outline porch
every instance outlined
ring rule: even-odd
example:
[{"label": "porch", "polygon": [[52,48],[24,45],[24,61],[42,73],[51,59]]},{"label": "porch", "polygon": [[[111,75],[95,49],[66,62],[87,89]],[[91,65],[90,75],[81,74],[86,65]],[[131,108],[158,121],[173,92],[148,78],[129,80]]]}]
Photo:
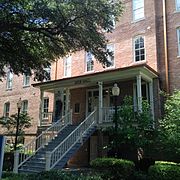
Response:
[{"label": "porch", "polygon": [[144,64],[125,68],[114,69],[106,71],[82,75],[84,76],[72,77],[42,83],[34,84],[35,87],[39,87],[41,92],[41,97],[39,121],[39,126],[48,126],[61,118],[67,114],[72,109],[72,123],[77,124],[84,120],[94,109],[96,106],[98,111],[98,124],[101,125],[113,122],[114,106],[114,98],[112,94],[112,88],[115,82],[117,83],[120,89],[120,94],[117,99],[117,105],[120,106],[123,102],[123,98],[128,95],[133,97],[133,105],[135,111],[142,111],[142,100],[145,99],[149,102],[151,109],[151,113],[153,118],[156,116],[155,111],[156,107],[155,106],[154,99],[157,99],[155,92],[155,85],[154,81],[158,76],[158,74],[148,66]]}]

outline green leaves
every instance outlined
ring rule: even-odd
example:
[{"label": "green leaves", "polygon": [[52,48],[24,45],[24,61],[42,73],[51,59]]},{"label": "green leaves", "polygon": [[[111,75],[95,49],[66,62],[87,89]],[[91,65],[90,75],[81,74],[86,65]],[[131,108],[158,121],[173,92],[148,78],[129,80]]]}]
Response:
[{"label": "green leaves", "polygon": [[[68,54],[80,50],[91,51],[100,63],[104,64],[104,65],[108,63],[106,59],[110,52],[105,51],[107,40],[102,29],[106,29],[110,33],[113,29],[113,23],[112,16],[116,21],[122,12],[122,4],[120,0],[118,0],[113,3],[109,3],[109,0],[72,0],[68,1],[62,0],[53,0],[49,1],[45,0],[13,1],[9,2],[4,0],[0,4],[0,77],[6,73],[3,71],[4,66],[10,66],[15,74],[23,73],[27,67],[38,72],[42,71],[43,68],[46,67],[58,57],[62,57]],[[8,33],[8,38],[6,37]]]}]

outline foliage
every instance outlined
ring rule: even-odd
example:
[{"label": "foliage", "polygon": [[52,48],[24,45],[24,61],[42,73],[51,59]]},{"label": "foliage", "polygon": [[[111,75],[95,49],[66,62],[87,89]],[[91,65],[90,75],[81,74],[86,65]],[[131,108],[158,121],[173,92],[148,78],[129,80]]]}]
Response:
[{"label": "foliage", "polygon": [[114,139],[115,135],[114,134],[115,132],[113,127],[107,129],[108,132],[112,140],[111,148],[115,147],[116,144],[120,145],[121,144],[127,144],[131,145],[135,148],[139,148],[140,147],[142,148],[150,144],[153,140],[153,134],[154,132],[152,128],[152,118],[150,112],[150,107],[147,101],[143,100],[142,107],[142,112],[134,112],[134,109],[132,97],[128,96],[127,96],[123,99],[123,103],[118,110],[118,132],[117,137],[119,138]]},{"label": "foliage", "polygon": [[64,172],[60,170],[51,170],[53,171],[40,172],[42,173],[34,174],[22,174],[6,173],[8,172],[3,173],[2,180],[35,180],[33,179],[40,180],[73,180],[102,180],[102,178],[98,175],[91,175],[93,176],[85,175],[74,175],[70,172]]},{"label": "foliage", "polygon": [[[6,134],[12,137],[15,135],[16,128],[18,116],[17,114],[14,114],[9,117],[1,117],[0,120],[0,125],[2,125],[2,127],[6,129]],[[31,122],[32,118],[26,113],[20,113],[19,118],[19,122],[18,139],[18,143],[20,143],[23,138],[25,133],[25,129],[29,128],[31,126]],[[11,150],[12,147],[9,146],[11,145],[7,145],[6,150]],[[13,144],[13,138],[11,138],[12,142]]]},{"label": "foliage", "polygon": [[180,179],[180,164],[178,164],[170,162],[159,162],[149,168],[149,172],[148,173],[149,179],[154,180],[171,180],[169,179],[178,180]]},{"label": "foliage", "polygon": [[121,178],[127,179],[131,176],[133,175],[135,169],[135,165],[132,161],[120,159],[112,158],[98,158],[90,162],[92,167],[96,169],[101,171],[102,169],[102,173],[101,175],[103,179],[123,179]]},{"label": "foliage", "polygon": [[165,154],[163,155],[169,158],[169,159],[173,159],[179,162],[180,162],[180,140],[179,142],[180,136],[180,91],[175,91],[171,96],[167,96],[167,98],[165,104],[165,113],[164,118],[160,119],[159,122],[159,134],[157,144],[159,144],[160,147],[158,148]]},{"label": "foliage", "polygon": [[45,0],[12,0],[14,1],[1,0],[0,5],[0,76],[5,75],[5,71],[4,66],[10,66],[13,73],[17,74],[26,72],[32,69],[40,76],[38,80],[42,80],[43,76],[45,72],[43,71],[44,67],[48,67],[52,61],[54,61],[59,57],[63,57],[69,54],[83,49],[86,51],[91,51],[98,61],[108,65],[107,56],[113,54],[106,50],[105,49],[107,40],[104,34],[104,30],[110,33],[113,29],[113,16],[116,22],[122,13],[122,4],[121,0],[112,1],[106,0],[53,0],[49,1]]}]

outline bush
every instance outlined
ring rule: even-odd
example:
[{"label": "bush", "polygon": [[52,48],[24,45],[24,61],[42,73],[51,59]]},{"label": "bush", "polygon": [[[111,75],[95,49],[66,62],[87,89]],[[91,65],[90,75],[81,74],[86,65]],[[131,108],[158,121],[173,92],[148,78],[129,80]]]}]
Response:
[{"label": "bush", "polygon": [[54,170],[50,171],[46,171],[36,174],[15,174],[11,172],[4,172],[2,176],[3,179],[1,180],[36,180],[34,179],[39,180],[101,180],[103,179],[99,176],[101,175],[83,175],[85,174],[74,175],[70,172],[66,172],[59,170]]},{"label": "bush", "polygon": [[112,158],[97,158],[90,163],[93,168],[96,168],[96,171],[100,170],[98,171],[102,173],[102,175],[101,173],[103,179],[126,179],[130,178],[133,174],[135,169],[135,165],[132,161],[120,159]]},{"label": "bush", "polygon": [[157,161],[154,165],[149,168],[148,175],[149,179],[154,180],[172,180],[170,179],[175,180],[179,180],[180,178],[180,164],[175,163],[171,162]]}]

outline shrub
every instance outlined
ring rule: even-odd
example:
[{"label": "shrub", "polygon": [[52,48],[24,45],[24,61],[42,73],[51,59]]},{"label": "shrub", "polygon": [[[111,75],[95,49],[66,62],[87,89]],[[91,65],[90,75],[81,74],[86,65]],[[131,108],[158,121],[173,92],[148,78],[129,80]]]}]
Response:
[{"label": "shrub", "polygon": [[96,168],[96,171],[102,172],[102,178],[105,179],[127,179],[133,174],[135,169],[135,165],[132,161],[120,159],[112,158],[97,158],[90,163],[93,168]]},{"label": "shrub", "polygon": [[149,168],[148,175],[149,179],[154,180],[169,180],[173,179],[174,180],[179,180],[180,178],[180,164],[175,163],[171,162],[167,162],[159,161],[154,164],[156,165],[154,165]]}]

